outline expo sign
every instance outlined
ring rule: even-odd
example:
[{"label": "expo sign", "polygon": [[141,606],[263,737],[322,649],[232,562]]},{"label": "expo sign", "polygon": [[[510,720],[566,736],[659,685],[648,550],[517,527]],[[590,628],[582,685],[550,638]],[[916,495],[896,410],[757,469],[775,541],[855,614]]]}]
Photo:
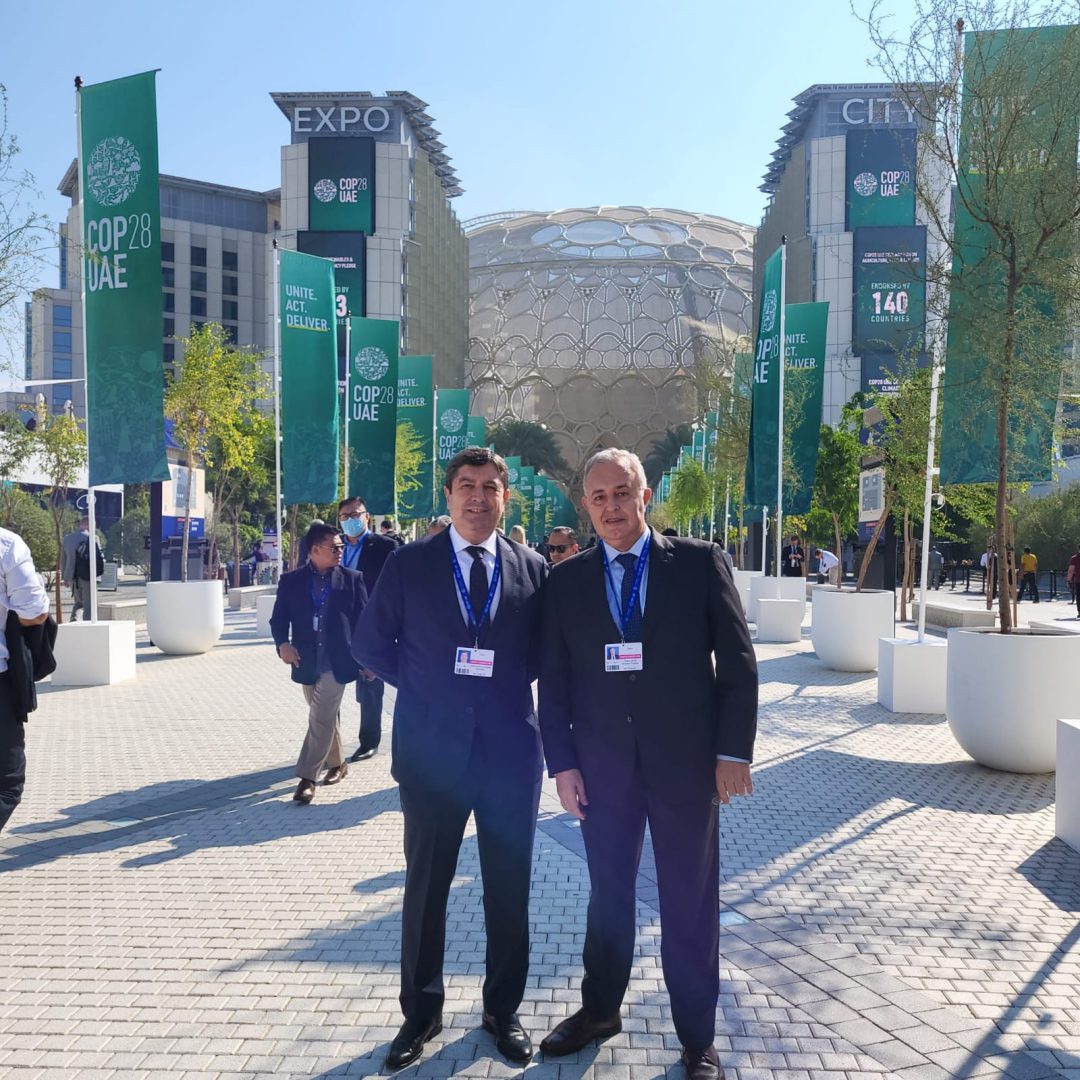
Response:
[{"label": "expo sign", "polygon": [[388,130],[391,123],[391,115],[388,109],[382,106],[372,106],[362,109],[354,105],[331,106],[327,107],[317,106],[295,106],[292,115],[292,129],[294,133],[318,134],[323,133],[342,134],[358,130],[364,130],[370,133],[380,133]]}]

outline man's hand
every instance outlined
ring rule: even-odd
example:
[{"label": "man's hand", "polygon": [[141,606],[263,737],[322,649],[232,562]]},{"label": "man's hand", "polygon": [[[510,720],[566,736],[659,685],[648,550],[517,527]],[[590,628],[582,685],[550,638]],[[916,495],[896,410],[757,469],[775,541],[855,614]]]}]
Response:
[{"label": "man's hand", "polygon": [[749,764],[745,763],[725,760],[717,760],[715,768],[715,779],[718,801],[725,805],[729,804],[733,795],[752,795],[753,787]]},{"label": "man's hand", "polygon": [[377,677],[374,672],[364,668],[360,668],[360,674],[365,682],[371,682]]},{"label": "man's hand", "polygon": [[278,650],[278,655],[284,663],[289,664],[294,667],[299,667],[300,663],[300,655],[297,649],[292,645],[288,643],[283,643]]},{"label": "man's hand", "polygon": [[557,792],[563,809],[580,820],[585,820],[586,815],[583,809],[589,805],[581,772],[575,768],[557,773],[555,777]]}]

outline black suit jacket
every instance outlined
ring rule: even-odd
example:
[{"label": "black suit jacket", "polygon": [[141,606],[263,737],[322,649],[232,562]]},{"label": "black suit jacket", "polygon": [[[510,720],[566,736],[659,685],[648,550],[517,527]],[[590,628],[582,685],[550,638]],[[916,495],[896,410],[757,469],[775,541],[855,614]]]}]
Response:
[{"label": "black suit jacket", "polygon": [[[315,608],[312,597],[312,586],[318,594],[321,589],[309,564],[286,573],[280,578],[270,625],[276,649],[289,641],[300,653],[300,666],[291,669],[293,681],[308,685],[318,683],[316,634],[313,625]],[[337,682],[345,684],[356,680],[358,669],[351,650],[355,627],[367,600],[367,593],[361,573],[338,566],[331,573],[330,592],[322,613],[326,623],[326,637],[333,675]]]},{"label": "black suit jacket", "polygon": [[[369,528],[361,550],[358,564],[356,568],[363,576],[369,596],[373,590],[387,558],[398,546],[392,538],[372,532]],[[343,535],[343,540],[348,551],[349,539]],[[345,565],[343,552],[342,565]]]},{"label": "black suit jacket", "polygon": [[610,673],[604,671],[604,645],[620,640],[607,601],[602,553],[600,544],[555,567],[546,587],[539,720],[550,774],[577,767],[582,771],[587,793],[618,795],[632,784],[638,762],[648,784],[673,798],[697,797],[713,791],[716,754],[752,759],[758,695],[756,660],[736,588],[720,548],[704,541],[664,537],[653,529],[642,631],[643,671]]},{"label": "black suit jacket", "polygon": [[363,666],[397,688],[393,733],[393,777],[400,782],[442,791],[454,787],[465,774],[477,734],[507,770],[520,770],[523,778],[538,776],[541,762],[531,683],[538,673],[537,637],[540,627],[540,591],[547,574],[547,562],[527,548],[500,537],[497,543],[502,562],[501,592],[496,615],[481,631],[480,647],[495,649],[494,675],[489,679],[454,674],[455,648],[474,644],[460,610],[451,561],[453,555],[449,529],[440,533],[396,549],[386,561],[354,638],[354,656]]}]

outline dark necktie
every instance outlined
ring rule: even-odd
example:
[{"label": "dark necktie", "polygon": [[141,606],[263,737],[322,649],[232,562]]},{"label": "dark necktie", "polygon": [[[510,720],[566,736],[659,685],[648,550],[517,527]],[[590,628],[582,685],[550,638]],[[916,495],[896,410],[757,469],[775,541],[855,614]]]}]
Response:
[{"label": "dark necktie", "polygon": [[[465,549],[472,555],[474,561],[470,570],[469,589],[470,600],[473,610],[474,619],[479,623],[482,617],[487,598],[489,587],[487,572],[484,562],[485,549],[478,546],[470,546]],[[479,625],[475,631],[479,634]]]},{"label": "dark necktie", "polygon": [[[623,573],[621,585],[620,615],[624,615],[628,606],[633,588],[636,565],[639,557],[631,553],[625,553],[617,556],[617,560],[623,568]],[[629,620],[623,635],[626,641],[641,641],[641,626],[640,595],[635,601]]]}]

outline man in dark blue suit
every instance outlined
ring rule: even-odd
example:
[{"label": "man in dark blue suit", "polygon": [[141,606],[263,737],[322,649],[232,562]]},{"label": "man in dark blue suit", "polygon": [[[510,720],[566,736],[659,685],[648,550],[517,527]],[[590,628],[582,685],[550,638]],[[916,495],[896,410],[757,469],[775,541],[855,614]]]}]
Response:
[{"label": "man in dark blue suit", "polygon": [[329,768],[324,783],[334,784],[345,778],[348,770],[343,754],[340,732],[340,704],[346,685],[357,678],[358,667],[351,651],[354,628],[368,597],[361,573],[339,566],[343,542],[334,527],[320,522],[311,526],[305,536],[309,553],[307,564],[281,576],[270,622],[271,631],[279,657],[292,668],[292,680],[301,684],[309,707],[308,730],[295,770],[299,781],[293,800],[305,806],[314,798],[317,776],[325,763]]},{"label": "man in dark blue suit", "polygon": [[483,989],[483,1027],[495,1035],[497,1047],[511,1062],[527,1063],[533,1048],[516,1015],[528,973],[528,906],[532,853],[542,768],[538,731],[530,684],[536,675],[541,589],[547,573],[546,561],[525,547],[506,540],[496,531],[509,497],[507,466],[501,457],[486,449],[471,446],[454,457],[447,466],[445,494],[453,525],[445,531],[398,549],[387,559],[354,638],[356,660],[397,689],[392,742],[392,772],[399,785],[405,832],[406,879],[402,918],[401,1005],[405,1019],[386,1059],[389,1068],[401,1068],[421,1056],[425,1042],[441,1031],[446,907],[469,814],[475,817],[482,876],[487,937],[487,971]]}]

